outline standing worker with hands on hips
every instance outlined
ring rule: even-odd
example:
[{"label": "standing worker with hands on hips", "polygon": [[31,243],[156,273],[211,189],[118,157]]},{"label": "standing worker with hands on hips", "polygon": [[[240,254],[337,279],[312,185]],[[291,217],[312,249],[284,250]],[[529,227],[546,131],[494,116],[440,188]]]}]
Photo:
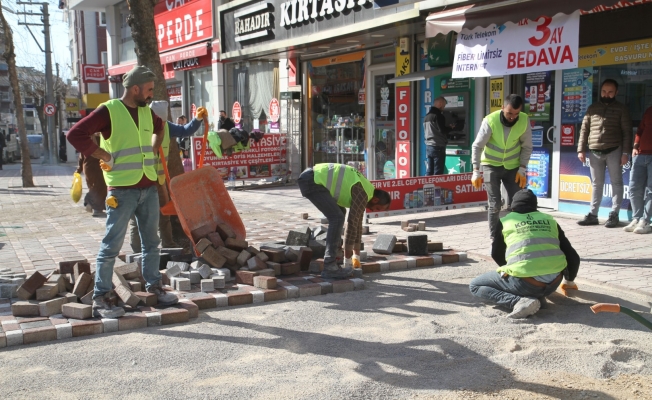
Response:
[{"label": "standing worker with hands on hips", "polygon": [[328,226],[322,278],[345,278],[352,273],[351,267],[339,268],[336,259],[337,251],[341,245],[341,234],[344,223],[346,208],[350,208],[345,235],[344,257],[349,259],[355,254],[359,257],[364,213],[367,208],[373,211],[385,211],[389,209],[391,198],[387,192],[376,188],[356,169],[350,166],[342,164],[317,164],[313,168],[309,168],[302,172],[297,182],[302,195],[313,203],[318,210],[322,212],[328,220]]},{"label": "standing worker with hands on hips", "polygon": [[[99,158],[108,189],[106,231],[98,252],[92,308],[94,317],[115,318],[124,316],[125,310],[112,304],[110,293],[112,289],[113,266],[124,241],[130,217],[135,213],[143,245],[142,274],[146,284],[146,292],[157,294],[158,305],[170,305],[179,302],[177,297],[164,291],[159,267],[160,253],[158,246],[160,242],[157,232],[159,219],[159,202],[157,188],[157,167],[158,152],[164,138],[164,122],[147,105],[153,99],[155,74],[143,66],[136,66],[123,77],[124,94],[121,99],[109,100],[80,121],[68,132],[67,139],[77,150],[88,156]],[[101,132],[99,148],[91,139],[94,132]]]},{"label": "standing worker with hands on hips", "polygon": [[510,204],[516,192],[527,186],[526,168],[532,152],[532,137],[531,128],[527,114],[521,112],[524,102],[522,97],[515,94],[510,94],[505,99],[502,109],[491,113],[485,117],[472,147],[472,160],[473,168],[472,183],[475,189],[480,189],[484,180],[488,198],[488,216],[491,239],[501,232],[496,232],[499,220],[499,215],[502,204],[501,193],[501,183],[505,185],[508,195],[507,204]]},{"label": "standing worker with hands on hips", "polygon": [[603,189],[606,169],[608,168],[613,192],[612,201],[612,209],[604,226],[611,229],[619,224],[619,213],[623,197],[623,191],[622,166],[627,164],[632,146],[632,123],[627,106],[617,101],[618,83],[612,79],[607,79],[602,82],[600,100],[589,106],[582,122],[577,151],[579,160],[584,164],[588,157],[593,189],[591,199],[590,211],[578,224],[582,226],[593,225],[599,225],[598,214],[603,195]]}]

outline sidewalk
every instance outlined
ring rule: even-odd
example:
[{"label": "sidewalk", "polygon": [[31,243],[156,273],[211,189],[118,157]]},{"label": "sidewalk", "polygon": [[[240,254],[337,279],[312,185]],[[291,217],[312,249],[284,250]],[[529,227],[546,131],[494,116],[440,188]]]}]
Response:
[{"label": "sidewalk", "polygon": [[[50,272],[59,261],[85,258],[94,263],[104,231],[105,218],[94,218],[83,210],[82,201],[76,205],[70,200],[69,190],[75,166],[71,163],[55,166],[40,165],[38,160],[33,166],[35,188],[25,189],[21,187],[20,164],[8,164],[0,173],[0,266],[29,274],[36,270]],[[608,229],[603,226],[581,227],[575,223],[581,216],[552,212],[582,259],[578,277],[643,293],[652,296],[652,263],[651,236],[623,232],[620,228]],[[247,229],[247,237],[254,245],[268,241],[285,239],[288,230],[319,225],[319,213],[306,199],[302,198],[296,186],[232,192],[232,196]],[[473,208],[373,219],[369,220],[371,233],[391,233],[404,238],[409,234],[400,229],[400,220],[426,221],[427,233],[430,239],[443,242],[445,247],[469,253],[470,257],[490,258],[487,217],[483,208]],[[309,212],[309,220],[301,220],[301,212]],[[126,241],[122,251],[131,252]]]}]

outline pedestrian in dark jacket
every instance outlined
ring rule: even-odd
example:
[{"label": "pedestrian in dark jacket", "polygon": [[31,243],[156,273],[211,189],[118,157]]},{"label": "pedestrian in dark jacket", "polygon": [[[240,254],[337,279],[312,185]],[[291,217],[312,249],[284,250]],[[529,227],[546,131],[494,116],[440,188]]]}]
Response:
[{"label": "pedestrian in dark jacket", "polygon": [[445,98],[440,96],[435,99],[429,111],[424,120],[424,128],[427,162],[427,168],[426,175],[441,175],[445,173],[446,148],[448,141],[448,136],[452,128],[445,125],[445,118],[442,112],[447,104]]},{"label": "pedestrian in dark jacket", "polygon": [[630,152],[632,148],[632,122],[627,107],[616,100],[618,89],[618,83],[612,79],[605,79],[601,86],[601,93],[599,101],[589,106],[583,119],[578,146],[578,159],[584,164],[588,158],[593,187],[590,211],[578,224],[583,226],[599,224],[598,217],[599,210],[603,195],[603,189],[606,169],[608,168],[612,187],[612,209],[604,226],[611,229],[619,224],[619,213],[623,197],[623,189],[622,166],[628,162]]}]

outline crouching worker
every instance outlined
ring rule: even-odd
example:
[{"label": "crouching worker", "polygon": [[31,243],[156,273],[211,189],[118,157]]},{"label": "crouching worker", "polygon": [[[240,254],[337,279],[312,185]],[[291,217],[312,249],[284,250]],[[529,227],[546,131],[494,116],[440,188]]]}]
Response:
[{"label": "crouching worker", "polygon": [[507,317],[514,318],[523,318],[535,314],[545,302],[545,298],[555,291],[565,278],[562,288],[577,289],[574,280],[578,272],[580,260],[578,255],[553,217],[537,211],[537,198],[531,190],[525,189],[516,193],[512,202],[512,212],[500,220],[497,231],[503,233],[495,235],[492,245],[492,257],[500,267],[494,272],[488,272],[472,280],[470,284],[470,290],[473,295],[493,302],[512,311]]},{"label": "crouching worker", "polygon": [[309,168],[302,172],[298,180],[298,184],[302,195],[313,203],[318,210],[322,212],[328,220],[328,226],[322,278],[344,278],[352,274],[352,267],[340,268],[336,260],[337,251],[341,246],[341,234],[345,218],[346,208],[350,208],[345,235],[344,248],[344,254],[346,258],[351,258],[354,253],[359,256],[362,231],[362,225],[364,213],[367,208],[375,212],[388,210],[391,202],[390,193],[374,188],[372,183],[353,167],[341,164],[317,164],[313,168]]}]

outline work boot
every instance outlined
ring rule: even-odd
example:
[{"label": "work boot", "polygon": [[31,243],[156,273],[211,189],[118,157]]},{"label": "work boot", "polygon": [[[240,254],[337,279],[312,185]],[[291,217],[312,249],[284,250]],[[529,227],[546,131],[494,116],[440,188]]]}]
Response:
[{"label": "work boot", "polygon": [[113,303],[113,299],[109,297],[109,293],[106,293],[105,295],[97,297],[93,299],[92,309],[94,317],[105,318],[118,318],[124,316],[125,312],[123,308],[115,306]]},{"label": "work boot", "polygon": [[590,213],[589,213],[581,220],[577,222],[577,224],[583,226],[598,225],[599,223],[598,218],[597,216]]},{"label": "work boot", "polygon": [[516,304],[513,309],[512,313],[508,314],[508,318],[516,319],[520,319],[525,318],[536,313],[540,309],[541,305],[540,300],[524,297],[522,297]]},{"label": "work boot", "polygon": [[149,287],[146,291],[149,293],[153,293],[157,295],[157,301],[159,306],[167,306],[177,304],[179,300],[177,296],[171,293],[166,293],[165,288],[164,290],[159,280],[158,283]]},{"label": "work boot", "polygon": [[619,222],[619,220],[618,213],[615,211],[611,211],[607,220],[605,223],[605,227],[608,228],[613,228],[617,226]]},{"label": "work boot", "polygon": [[104,210],[93,210],[92,217],[99,218],[106,217]]},{"label": "work boot", "polygon": [[332,279],[343,279],[348,277],[352,274],[353,270],[351,267],[344,268],[340,268],[336,262],[331,262],[324,265],[324,268],[321,274],[321,278]]},{"label": "work boot", "polygon": [[634,218],[628,225],[623,228],[623,231],[628,232],[633,232],[636,228],[639,221],[639,219]]},{"label": "work boot", "polygon": [[652,232],[652,227],[649,222],[642,218],[641,218],[633,232],[639,234],[648,234]]}]

